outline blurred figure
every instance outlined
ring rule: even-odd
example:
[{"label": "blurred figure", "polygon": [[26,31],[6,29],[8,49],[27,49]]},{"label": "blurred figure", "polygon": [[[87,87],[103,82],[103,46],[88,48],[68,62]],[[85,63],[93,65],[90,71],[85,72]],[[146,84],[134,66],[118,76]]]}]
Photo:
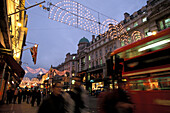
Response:
[{"label": "blurred figure", "polygon": [[7,98],[6,103],[9,104],[11,103],[12,97],[12,91],[10,86],[9,89],[7,91]]},{"label": "blurred figure", "polygon": [[21,104],[22,96],[22,91],[23,90],[19,89],[18,94],[18,104]]},{"label": "blurred figure", "polygon": [[26,89],[23,89],[22,94],[23,98],[23,102],[25,102],[26,98],[26,93],[27,93]]},{"label": "blurred figure", "polygon": [[18,89],[16,88],[14,92],[14,100],[13,102],[15,105],[16,101],[18,94]]},{"label": "blurred figure", "polygon": [[44,99],[42,103],[39,108],[38,113],[56,113],[54,112],[59,113],[74,113],[71,111],[73,111],[72,107],[73,109],[74,102],[66,92],[62,92],[61,89],[63,87],[59,81],[58,83],[57,83],[52,86],[52,90],[53,90],[52,94],[48,95],[48,97]]},{"label": "blurred figure", "polygon": [[37,94],[36,90],[35,88],[32,92],[31,97],[32,95],[31,106],[33,107],[36,100]]},{"label": "blurred figure", "polygon": [[37,90],[36,99],[37,97],[37,106],[39,106],[41,101],[41,94],[40,90]]},{"label": "blurred figure", "polygon": [[27,90],[27,104],[29,104],[31,96],[31,91],[29,90]]},{"label": "blurred figure", "polygon": [[46,96],[46,91],[43,91],[43,100]]},{"label": "blurred figure", "polygon": [[124,89],[119,88],[119,89],[110,90],[108,87],[107,91],[100,93],[98,97],[98,103],[99,113],[133,113],[133,110],[134,106],[127,95],[123,90]]},{"label": "blurred figure", "polygon": [[74,109],[74,113],[87,113],[87,105],[86,107],[87,103],[88,98],[87,100],[87,95],[86,91],[82,88],[81,84],[81,80],[82,79],[78,78],[77,79],[75,82],[73,90],[74,91],[70,91],[68,92],[73,100],[74,100],[75,104]]},{"label": "blurred figure", "polygon": [[11,97],[10,102],[11,104],[14,99],[14,95],[15,89],[13,87],[11,90]]}]

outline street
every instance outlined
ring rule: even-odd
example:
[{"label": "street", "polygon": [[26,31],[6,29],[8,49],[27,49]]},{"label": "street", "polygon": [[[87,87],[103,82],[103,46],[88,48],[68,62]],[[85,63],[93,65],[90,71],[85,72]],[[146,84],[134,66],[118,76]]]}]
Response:
[{"label": "street", "polygon": [[[6,104],[0,105],[0,113],[37,113],[38,107],[37,107],[35,102],[35,105],[34,107],[32,107],[31,104],[27,104],[26,102],[22,102],[21,104]],[[96,104],[97,98],[93,96],[89,96],[88,100],[89,98],[88,105],[89,103],[88,107],[89,107],[88,109],[89,113],[97,113],[96,107],[97,109]]]}]

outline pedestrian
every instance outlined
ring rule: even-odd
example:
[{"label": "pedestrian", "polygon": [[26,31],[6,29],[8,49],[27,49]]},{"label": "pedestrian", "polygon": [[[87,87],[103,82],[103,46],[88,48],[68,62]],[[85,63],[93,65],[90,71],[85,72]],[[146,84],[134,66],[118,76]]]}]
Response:
[{"label": "pedestrian", "polygon": [[132,113],[133,111],[134,106],[132,102],[129,99],[126,93],[121,91],[123,90],[119,88],[119,89],[110,90],[108,87],[107,91],[103,92],[100,93],[98,97],[98,109],[99,113]]},{"label": "pedestrian", "polygon": [[36,99],[37,97],[37,106],[39,106],[41,101],[41,94],[40,90],[37,90]]},{"label": "pedestrian", "polygon": [[29,90],[27,90],[27,104],[29,104],[31,96],[31,91]]},{"label": "pedestrian", "polygon": [[46,96],[46,91],[43,91],[43,100]]},{"label": "pedestrian", "polygon": [[36,100],[37,94],[36,89],[35,88],[32,92],[32,96],[31,105],[33,107]]},{"label": "pedestrian", "polygon": [[22,89],[19,89],[18,94],[18,104],[21,104],[22,96]]},{"label": "pedestrian", "polygon": [[18,94],[18,89],[16,88],[14,92],[14,100],[13,102],[15,105],[16,101]]},{"label": "pedestrian", "polygon": [[26,98],[26,92],[27,94],[26,89],[23,89],[22,94],[23,98],[23,102],[25,102]]},{"label": "pedestrian", "polygon": [[68,91],[68,92],[73,100],[74,100],[75,104],[74,109],[74,113],[87,113],[87,102],[88,98],[87,100],[87,95],[86,91],[82,88],[81,83],[81,78],[77,78],[77,80],[75,82],[74,87],[72,91]]},{"label": "pedestrian", "polygon": [[54,112],[59,113],[73,113],[74,103],[74,102],[69,95],[70,94],[68,94],[65,92],[61,91],[61,90],[63,86],[60,82],[56,83],[52,86],[52,93],[50,95],[49,94],[47,98],[45,98],[39,108],[38,113],[56,113]]},{"label": "pedestrian", "polygon": [[15,91],[13,87],[11,90],[11,95],[10,102],[11,104],[13,100],[14,102],[14,93]]},{"label": "pedestrian", "polygon": [[11,87],[9,87],[9,89],[7,91],[7,98],[6,103],[8,104],[12,103],[10,101],[12,97]]}]

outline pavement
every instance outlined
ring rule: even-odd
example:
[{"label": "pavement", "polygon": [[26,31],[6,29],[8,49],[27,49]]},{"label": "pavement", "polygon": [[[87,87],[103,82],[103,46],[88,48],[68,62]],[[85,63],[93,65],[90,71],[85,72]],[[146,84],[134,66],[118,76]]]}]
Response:
[{"label": "pavement", "polygon": [[[6,104],[0,105],[0,113],[37,113],[38,107],[37,107],[35,102],[35,105],[34,107],[32,107],[31,104],[27,104],[26,102],[22,102],[21,104]],[[97,113],[97,98],[94,96],[88,96],[88,112],[86,113]]]},{"label": "pavement", "polygon": [[0,113],[37,113],[38,107],[36,106],[32,107],[31,104],[27,104],[26,102],[22,102],[21,104],[4,104],[0,106]]}]

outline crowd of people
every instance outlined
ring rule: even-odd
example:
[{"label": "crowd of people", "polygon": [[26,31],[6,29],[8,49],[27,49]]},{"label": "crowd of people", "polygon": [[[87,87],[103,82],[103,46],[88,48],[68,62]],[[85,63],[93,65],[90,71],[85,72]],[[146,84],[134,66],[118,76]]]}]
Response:
[{"label": "crowd of people", "polygon": [[[35,90],[18,89],[16,88],[15,90],[10,88],[7,92],[7,104],[9,104],[13,102],[15,104],[17,99],[18,100],[18,104],[21,104],[21,102],[26,102],[29,104],[30,102],[33,107],[36,101],[37,102],[37,106],[39,106],[38,111],[38,113],[55,113],[53,112],[60,113],[89,113],[88,104],[88,93],[82,88],[81,83],[80,81],[76,81],[72,90],[68,91],[64,91],[62,90],[63,86],[60,82],[56,82],[56,83],[52,85],[52,92],[45,97],[41,103],[41,97],[45,96],[39,90],[33,89]],[[97,109],[99,113],[133,113],[133,110],[134,106],[126,92],[121,87],[118,89],[110,90],[109,88],[105,91],[99,94],[97,101],[98,109]]]},{"label": "crowd of people", "polygon": [[6,104],[10,104],[14,103],[12,104],[18,104],[16,103],[21,104],[22,102],[26,102],[27,104],[31,104],[31,106],[34,106],[34,103],[37,102],[37,106],[39,106],[41,101],[42,94],[41,94],[40,90],[34,89],[23,89],[17,88],[15,89],[10,87],[7,91],[7,95]]}]

